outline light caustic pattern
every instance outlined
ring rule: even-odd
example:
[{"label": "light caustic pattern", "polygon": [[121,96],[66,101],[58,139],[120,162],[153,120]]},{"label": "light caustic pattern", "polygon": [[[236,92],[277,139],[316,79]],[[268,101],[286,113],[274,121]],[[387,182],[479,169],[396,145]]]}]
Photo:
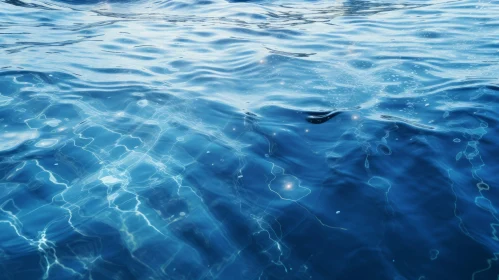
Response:
[{"label": "light caustic pattern", "polygon": [[495,279],[499,273],[497,225],[496,154],[498,115],[498,6],[494,2],[458,1],[338,1],[330,2],[237,1],[72,1],[0,1],[0,279],[487,279]]},{"label": "light caustic pattern", "polygon": [[[284,272],[293,269],[281,260],[288,250],[281,240],[283,234],[276,216],[270,210],[276,202],[297,203],[311,192],[309,188],[302,186],[298,178],[289,174],[272,160],[272,150],[278,137],[286,137],[286,132],[268,133],[259,130],[257,120],[250,115],[242,113],[216,126],[212,126],[195,117],[196,110],[208,110],[210,102],[198,98],[184,99],[161,95],[166,100],[144,101],[142,94],[120,111],[102,111],[89,100],[60,100],[50,92],[38,75],[30,73],[13,73],[2,78],[13,86],[10,96],[12,104],[7,110],[9,116],[23,121],[15,125],[3,125],[2,136],[5,140],[2,151],[7,155],[5,162],[11,166],[2,185],[5,199],[0,208],[3,215],[4,241],[7,246],[24,246],[27,254],[36,251],[40,257],[44,279],[62,277],[89,277],[104,274],[99,267],[95,273],[92,268],[103,262],[114,265],[99,252],[108,246],[119,246],[100,236],[102,231],[124,241],[122,250],[129,252],[125,255],[145,275],[154,277],[182,275],[192,273],[184,270],[199,266],[196,277],[218,277],[249,244],[232,242],[226,228],[231,219],[241,219],[246,228],[258,241],[259,247],[271,264],[281,266]],[[218,204],[226,204],[233,217],[218,219],[211,210]],[[206,246],[207,253],[216,254],[206,265],[196,246]],[[255,159],[249,156],[247,149],[252,145],[266,153]],[[69,235],[67,244],[55,241],[58,234]],[[243,138],[261,137],[261,145],[257,145]],[[276,195],[257,195],[266,189]],[[153,255],[160,249],[171,253],[165,254]],[[123,273],[118,270],[110,275]],[[186,243],[185,238],[194,239]]]}]

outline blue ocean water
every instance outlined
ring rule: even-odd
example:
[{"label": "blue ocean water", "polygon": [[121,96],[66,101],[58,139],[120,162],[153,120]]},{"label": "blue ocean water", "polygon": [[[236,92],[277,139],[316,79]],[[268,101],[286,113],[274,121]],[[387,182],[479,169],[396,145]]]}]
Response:
[{"label": "blue ocean water", "polygon": [[115,1],[86,0],[0,0],[0,279],[390,279],[499,279],[498,149],[499,93],[499,2],[470,0],[392,0],[286,1],[169,0]]}]

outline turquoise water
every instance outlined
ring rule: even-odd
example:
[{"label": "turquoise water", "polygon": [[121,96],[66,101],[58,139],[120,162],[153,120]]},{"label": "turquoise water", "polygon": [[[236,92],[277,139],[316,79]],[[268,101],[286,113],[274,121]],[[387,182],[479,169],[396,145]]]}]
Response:
[{"label": "turquoise water", "polygon": [[0,279],[400,279],[499,279],[498,203],[499,77],[499,1],[360,0],[332,1],[198,1],[0,0]]}]

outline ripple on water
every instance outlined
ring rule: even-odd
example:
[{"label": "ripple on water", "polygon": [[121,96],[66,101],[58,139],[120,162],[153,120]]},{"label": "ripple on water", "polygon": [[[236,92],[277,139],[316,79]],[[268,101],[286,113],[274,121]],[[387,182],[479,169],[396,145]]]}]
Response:
[{"label": "ripple on water", "polygon": [[14,132],[6,132],[0,133],[0,152],[12,150],[21,145],[25,142],[31,140],[38,138],[39,134],[38,132],[34,131],[18,131]]},{"label": "ripple on water", "polygon": [[385,190],[389,190],[391,188],[391,184],[389,180],[383,177],[377,176],[373,176],[368,180],[368,184],[373,187],[377,189]]},{"label": "ripple on water", "polygon": [[42,148],[48,148],[52,147],[58,143],[58,139],[45,139],[38,141],[35,145],[35,147]]},{"label": "ripple on water", "polygon": [[143,99],[144,100],[141,100],[137,101],[137,105],[140,107],[146,107],[148,105],[148,101]]}]

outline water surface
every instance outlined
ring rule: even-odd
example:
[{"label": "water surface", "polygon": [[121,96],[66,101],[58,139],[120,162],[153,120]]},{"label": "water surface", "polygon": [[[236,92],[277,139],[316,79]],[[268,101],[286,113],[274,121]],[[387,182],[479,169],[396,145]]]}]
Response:
[{"label": "water surface", "polygon": [[497,279],[499,274],[498,200],[499,78],[499,1],[396,0],[295,1],[157,0],[128,1],[70,0],[0,0],[0,279],[416,279]]}]

